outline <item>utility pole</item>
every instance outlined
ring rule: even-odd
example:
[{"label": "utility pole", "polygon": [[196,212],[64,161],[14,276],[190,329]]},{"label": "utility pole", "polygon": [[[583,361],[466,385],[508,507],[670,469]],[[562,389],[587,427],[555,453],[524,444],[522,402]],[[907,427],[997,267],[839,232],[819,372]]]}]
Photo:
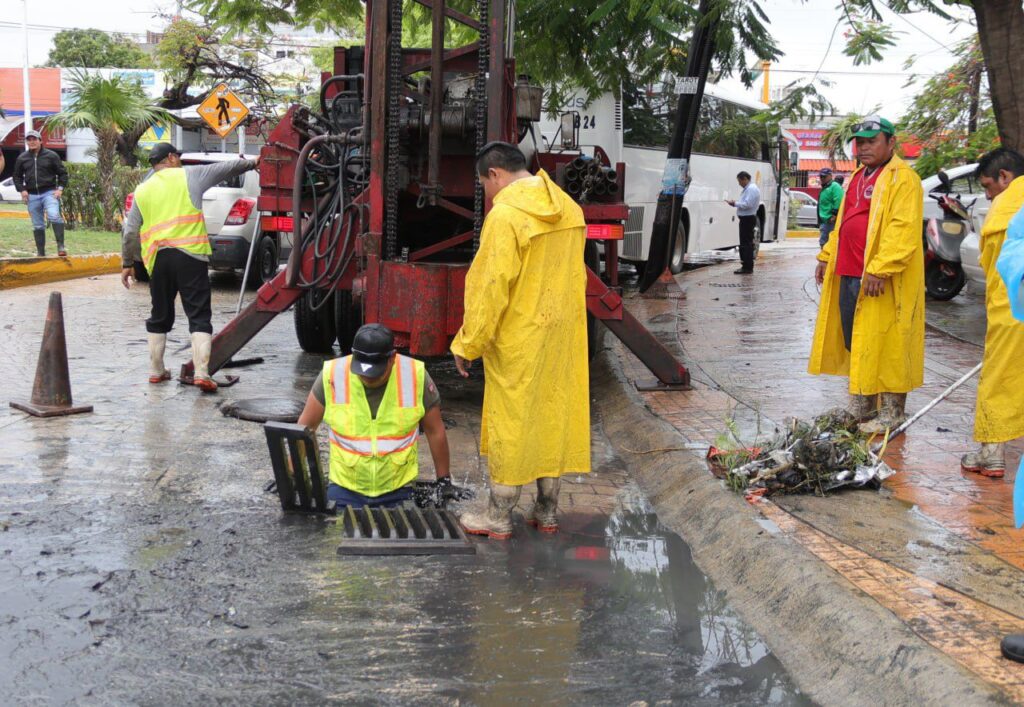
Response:
[{"label": "utility pole", "polygon": [[24,10],[23,19],[24,53],[23,76],[23,99],[24,121],[24,131],[27,132],[33,129],[33,121],[31,108],[30,87],[29,39],[28,30],[28,0],[23,0],[23,6]]},{"label": "utility pole", "polygon": [[671,250],[677,237],[682,213],[682,203],[689,181],[689,163],[707,77],[715,47],[714,40],[717,20],[709,18],[712,0],[700,0],[694,32],[688,54],[686,76],[683,80],[677,100],[675,122],[666,158],[666,163],[662,179],[662,190],[658,198],[647,262],[644,275],[639,284],[640,293],[646,292],[668,268]]}]

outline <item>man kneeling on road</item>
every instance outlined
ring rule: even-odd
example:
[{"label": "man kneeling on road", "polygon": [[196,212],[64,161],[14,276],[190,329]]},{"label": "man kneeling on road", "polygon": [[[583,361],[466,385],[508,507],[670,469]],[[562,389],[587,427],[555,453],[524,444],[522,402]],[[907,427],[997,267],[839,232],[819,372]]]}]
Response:
[{"label": "man kneeling on road", "polygon": [[149,159],[154,171],[150,177],[136,188],[133,204],[125,220],[122,237],[122,284],[129,289],[134,273],[134,262],[141,260],[150,276],[151,316],[146,320],[151,368],[149,382],[154,384],[169,380],[172,374],[163,366],[166,340],[175,320],[175,297],[180,294],[184,310],[189,322],[194,368],[193,383],[205,392],[215,392],[217,388],[208,371],[212,345],[211,294],[207,260],[212,251],[208,238],[202,208],[203,193],[228,178],[258,167],[259,158],[182,167],[179,151],[170,143],[160,143],[151,150]]},{"label": "man kneeling on road", "polygon": [[449,447],[440,409],[440,395],[422,362],[396,353],[393,333],[380,323],[361,326],[354,337],[351,355],[326,361],[310,393],[297,423],[315,431],[322,421],[327,421],[330,447],[328,498],[339,506],[349,505],[355,508],[395,506],[412,498],[418,474],[418,436],[421,422],[431,451],[438,484],[449,485]]},{"label": "man kneeling on road", "polygon": [[[849,375],[850,413],[862,422],[860,432],[870,435],[894,429],[905,420],[906,394],[923,383],[925,315],[922,228],[923,193],[920,178],[895,152],[894,126],[889,121],[873,115],[857,126],[854,135],[862,167],[853,173],[832,234],[819,255],[815,278],[822,287],[818,316],[808,369],[811,374]],[[877,405],[881,393],[881,412],[873,419]]]},{"label": "man kneeling on road", "polygon": [[980,261],[986,276],[985,296],[987,323],[983,363],[978,387],[974,431],[975,440],[981,443],[980,450],[962,456],[961,465],[963,470],[995,478],[1003,478],[1005,470],[1005,442],[1024,436],[1024,324],[1012,317],[1008,289],[996,269],[996,263],[1005,242],[1010,221],[1024,206],[1024,156],[1008,148],[999,148],[984,155],[979,162],[977,176],[992,204],[980,233]]}]

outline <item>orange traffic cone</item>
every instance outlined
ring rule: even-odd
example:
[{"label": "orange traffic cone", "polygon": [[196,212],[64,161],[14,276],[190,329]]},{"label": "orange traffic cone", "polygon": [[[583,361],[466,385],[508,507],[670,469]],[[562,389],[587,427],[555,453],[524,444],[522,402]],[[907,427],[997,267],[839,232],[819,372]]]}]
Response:
[{"label": "orange traffic cone", "polygon": [[61,292],[52,292],[50,298],[32,395],[30,403],[10,401],[10,406],[38,417],[62,416],[93,411],[93,406],[74,406],[72,400],[62,306]]}]

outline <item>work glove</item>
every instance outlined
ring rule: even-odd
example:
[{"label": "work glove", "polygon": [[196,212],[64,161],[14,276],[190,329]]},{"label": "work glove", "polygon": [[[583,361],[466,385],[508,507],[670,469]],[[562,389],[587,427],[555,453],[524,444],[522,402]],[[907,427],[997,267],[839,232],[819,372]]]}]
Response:
[{"label": "work glove", "polygon": [[414,489],[413,496],[415,504],[421,508],[428,508],[445,509],[449,501],[462,501],[472,499],[475,495],[472,490],[452,484],[450,477],[444,477],[430,482],[417,482]]}]

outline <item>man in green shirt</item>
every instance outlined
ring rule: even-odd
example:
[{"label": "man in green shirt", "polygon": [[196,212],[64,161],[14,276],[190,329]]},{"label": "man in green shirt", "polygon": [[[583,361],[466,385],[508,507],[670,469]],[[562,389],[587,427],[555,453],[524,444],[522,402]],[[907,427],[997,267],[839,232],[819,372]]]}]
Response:
[{"label": "man in green shirt", "polygon": [[819,244],[823,249],[828,240],[831,232],[835,226],[835,220],[844,196],[843,188],[833,179],[833,172],[831,168],[826,167],[820,170],[819,175],[822,188],[818,199],[818,217],[820,228]]}]

